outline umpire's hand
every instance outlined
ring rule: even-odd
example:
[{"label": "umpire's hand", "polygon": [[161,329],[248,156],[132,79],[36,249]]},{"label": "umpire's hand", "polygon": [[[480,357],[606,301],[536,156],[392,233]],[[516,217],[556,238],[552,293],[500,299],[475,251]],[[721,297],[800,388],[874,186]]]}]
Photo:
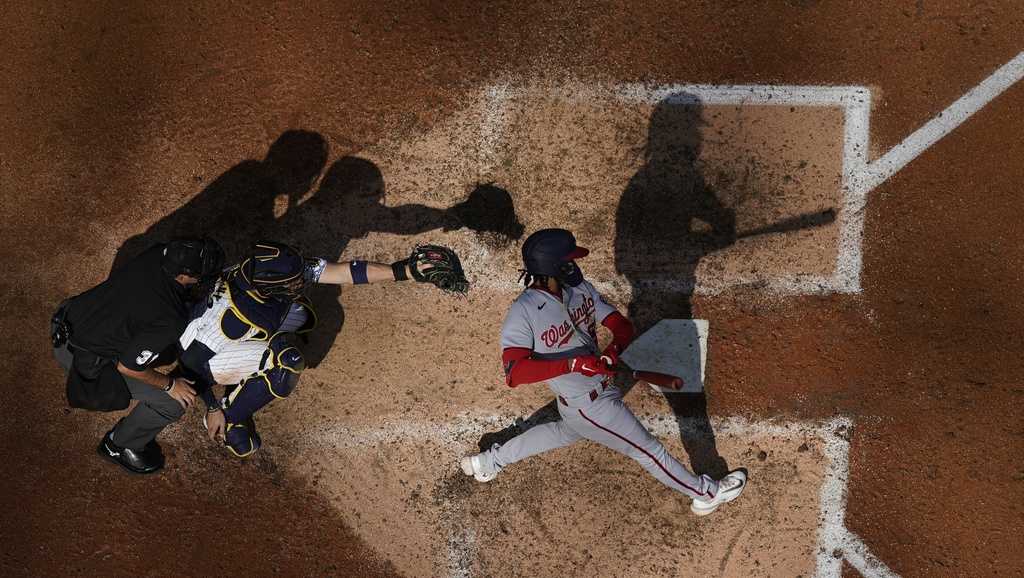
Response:
[{"label": "umpire's hand", "polygon": [[194,383],[182,378],[174,378],[172,386],[167,393],[181,405],[186,410],[194,403],[196,392],[191,386]]}]

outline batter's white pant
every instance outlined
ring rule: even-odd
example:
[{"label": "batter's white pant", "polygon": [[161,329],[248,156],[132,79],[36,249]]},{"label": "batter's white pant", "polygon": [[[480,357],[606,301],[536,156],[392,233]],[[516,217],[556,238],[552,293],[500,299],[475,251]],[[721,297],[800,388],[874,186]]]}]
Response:
[{"label": "batter's white pant", "polygon": [[583,438],[599,443],[635,460],[663,484],[692,498],[699,497],[705,500],[714,497],[718,490],[718,483],[707,475],[696,476],[672,456],[658,439],[651,435],[622,400],[622,390],[610,386],[591,402],[584,396],[577,404],[570,400],[568,406],[559,401],[557,405],[562,420],[535,426],[498,447],[482,454],[484,468],[500,469],[539,453],[569,445]]}]

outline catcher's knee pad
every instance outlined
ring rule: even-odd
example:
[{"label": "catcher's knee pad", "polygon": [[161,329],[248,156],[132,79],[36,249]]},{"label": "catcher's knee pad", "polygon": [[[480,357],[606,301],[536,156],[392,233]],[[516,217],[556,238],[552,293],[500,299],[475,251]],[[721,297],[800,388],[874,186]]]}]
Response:
[{"label": "catcher's knee pad", "polygon": [[261,439],[255,428],[255,421],[250,417],[241,423],[233,423],[229,421],[226,426],[225,439],[225,443],[229,450],[238,457],[247,457],[254,453],[261,446]]},{"label": "catcher's knee pad", "polygon": [[229,423],[242,423],[260,409],[275,399],[287,397],[295,388],[298,378],[305,366],[302,352],[293,344],[291,334],[277,334],[272,338],[261,363],[261,370],[247,378],[229,394],[225,415]]}]

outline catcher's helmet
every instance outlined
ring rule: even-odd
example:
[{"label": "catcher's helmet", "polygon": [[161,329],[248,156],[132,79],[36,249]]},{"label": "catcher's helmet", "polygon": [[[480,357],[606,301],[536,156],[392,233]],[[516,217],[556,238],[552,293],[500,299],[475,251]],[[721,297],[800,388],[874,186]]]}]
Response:
[{"label": "catcher's helmet", "polygon": [[573,287],[579,285],[583,279],[582,272],[573,260],[589,255],[589,249],[577,246],[575,238],[572,233],[563,229],[551,228],[537,231],[529,236],[522,246],[522,253],[526,272],[531,275],[553,277],[559,281]]},{"label": "catcher's helmet", "polygon": [[305,284],[304,270],[305,262],[301,254],[293,248],[283,243],[272,241],[259,241],[250,249],[248,257],[239,266],[238,273],[247,285],[262,298],[295,298],[303,292]]},{"label": "catcher's helmet", "polygon": [[170,240],[164,248],[163,253],[162,266],[167,273],[173,276],[184,274],[202,281],[206,281],[216,277],[223,271],[225,255],[222,248],[217,241],[207,238],[187,238]]}]

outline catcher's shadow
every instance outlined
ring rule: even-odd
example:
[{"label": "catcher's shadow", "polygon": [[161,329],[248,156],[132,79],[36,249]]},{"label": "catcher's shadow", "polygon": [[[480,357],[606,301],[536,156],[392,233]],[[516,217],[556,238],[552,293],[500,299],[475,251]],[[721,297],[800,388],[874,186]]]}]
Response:
[{"label": "catcher's shadow", "polygon": [[[491,184],[475,187],[467,200],[445,210],[419,204],[385,205],[386,183],[380,168],[370,160],[355,156],[346,156],[333,163],[323,176],[318,190],[303,203],[288,210],[275,224],[275,238],[300,248],[304,254],[339,261],[350,241],[377,232],[401,235],[414,235],[437,229],[451,231],[467,227],[479,233],[503,236],[522,235],[522,225],[516,220],[511,198],[506,191]],[[343,327],[345,314],[340,299],[340,286],[316,285],[307,293],[318,316],[317,328],[309,335],[303,351],[309,367],[315,367],[326,357]]]}]

